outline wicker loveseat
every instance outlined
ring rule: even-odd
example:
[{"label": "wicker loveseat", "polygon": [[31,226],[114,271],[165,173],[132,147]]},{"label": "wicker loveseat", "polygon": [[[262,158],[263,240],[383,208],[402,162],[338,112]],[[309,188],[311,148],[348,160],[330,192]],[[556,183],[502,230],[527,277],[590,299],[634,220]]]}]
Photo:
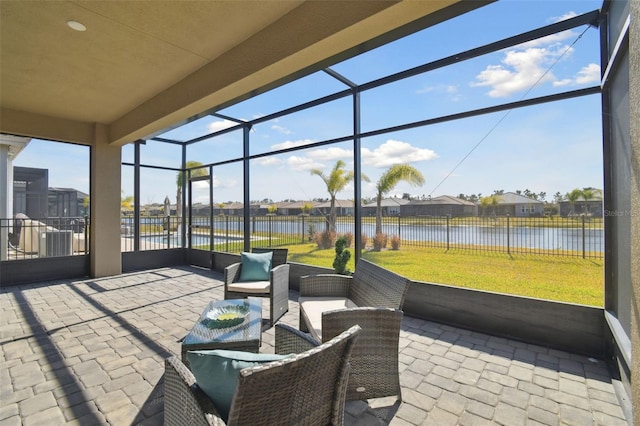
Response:
[{"label": "wicker loveseat", "polygon": [[[193,375],[175,355],[165,360],[164,390],[164,417],[165,425],[292,425],[304,424],[315,425],[342,425],[344,420],[345,394],[349,368],[348,361],[355,341],[361,331],[360,327],[354,326],[324,344],[315,346],[312,341],[305,340],[311,345],[307,351],[282,360],[244,369],[240,371],[227,423],[222,419],[213,403],[198,386]],[[276,327],[276,352],[286,354],[294,353],[294,342],[306,339],[299,331],[279,323]]]},{"label": "wicker loveseat", "polygon": [[[347,393],[347,400],[361,400],[395,395],[401,401],[398,364],[399,334],[403,313],[401,309],[408,287],[409,280],[403,277],[363,259],[360,259],[352,276],[329,274],[320,274],[301,277],[299,302],[300,310],[300,330],[309,332],[312,337],[319,342],[329,340],[355,324],[360,325],[363,330],[352,354],[350,376]],[[305,343],[301,341],[301,350]]]}]

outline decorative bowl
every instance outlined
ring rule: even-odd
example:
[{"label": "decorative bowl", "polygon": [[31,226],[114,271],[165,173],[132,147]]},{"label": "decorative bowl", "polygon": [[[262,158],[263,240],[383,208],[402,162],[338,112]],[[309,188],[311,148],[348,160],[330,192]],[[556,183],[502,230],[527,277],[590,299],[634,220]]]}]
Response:
[{"label": "decorative bowl", "polygon": [[208,312],[207,313],[201,322],[205,327],[212,329],[219,329],[233,327],[242,324],[245,320],[249,312],[249,306],[242,304],[244,305],[228,305],[219,307]]}]

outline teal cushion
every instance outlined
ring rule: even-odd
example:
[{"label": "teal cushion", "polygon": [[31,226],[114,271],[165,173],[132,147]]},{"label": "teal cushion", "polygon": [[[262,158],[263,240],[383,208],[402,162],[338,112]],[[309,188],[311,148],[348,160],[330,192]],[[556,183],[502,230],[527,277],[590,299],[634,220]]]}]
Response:
[{"label": "teal cushion", "polygon": [[240,370],[276,360],[281,360],[292,355],[259,354],[239,351],[220,350],[187,351],[187,359],[197,384],[211,399],[225,422],[227,421],[239,375]]},{"label": "teal cushion", "polygon": [[241,272],[239,281],[268,281],[272,262],[272,252],[258,253],[253,253],[241,252]]}]

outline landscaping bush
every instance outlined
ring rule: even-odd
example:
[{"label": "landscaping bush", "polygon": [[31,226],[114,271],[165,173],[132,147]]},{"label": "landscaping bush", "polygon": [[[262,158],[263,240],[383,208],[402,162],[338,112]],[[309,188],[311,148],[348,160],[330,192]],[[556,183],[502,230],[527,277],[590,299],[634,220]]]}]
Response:
[{"label": "landscaping bush", "polygon": [[366,248],[368,241],[368,236],[364,233],[362,233],[361,236],[361,242],[363,250],[365,248]]},{"label": "landscaping bush", "polygon": [[387,235],[383,233],[377,233],[373,239],[373,250],[376,251],[380,251],[385,248],[386,248],[387,244]]},{"label": "landscaping bush", "polygon": [[343,235],[336,240],[335,247],[335,257],[333,263],[334,270],[337,274],[346,275],[350,274],[349,270],[346,266],[351,256],[351,254],[349,250],[345,248],[347,244],[347,239],[345,235]]},{"label": "landscaping bush", "polygon": [[399,250],[401,241],[400,242],[400,237],[396,235],[393,235],[390,239],[391,249],[394,250]]},{"label": "landscaping bush", "polygon": [[329,231],[322,232],[317,232],[314,236],[314,241],[320,249],[326,249],[330,248],[334,246],[336,240],[336,236],[335,232]]}]

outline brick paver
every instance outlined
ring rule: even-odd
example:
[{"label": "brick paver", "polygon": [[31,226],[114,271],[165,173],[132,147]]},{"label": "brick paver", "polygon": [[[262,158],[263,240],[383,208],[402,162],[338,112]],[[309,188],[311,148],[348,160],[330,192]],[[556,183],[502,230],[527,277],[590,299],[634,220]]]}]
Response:
[{"label": "brick paver", "polygon": [[[138,272],[100,279],[66,280],[2,288],[0,295],[0,424],[161,425],[163,421],[163,359],[180,351],[180,342],[209,300],[222,298],[221,274],[197,268],[177,267]],[[397,405],[392,397],[376,401],[348,403],[345,418],[348,425],[493,425],[627,424],[604,362],[568,353],[405,316],[401,333],[400,365],[403,402]],[[291,291],[290,311],[281,320],[296,327],[298,318],[297,293]],[[272,327],[263,333],[262,352],[273,352],[274,331]]]}]

